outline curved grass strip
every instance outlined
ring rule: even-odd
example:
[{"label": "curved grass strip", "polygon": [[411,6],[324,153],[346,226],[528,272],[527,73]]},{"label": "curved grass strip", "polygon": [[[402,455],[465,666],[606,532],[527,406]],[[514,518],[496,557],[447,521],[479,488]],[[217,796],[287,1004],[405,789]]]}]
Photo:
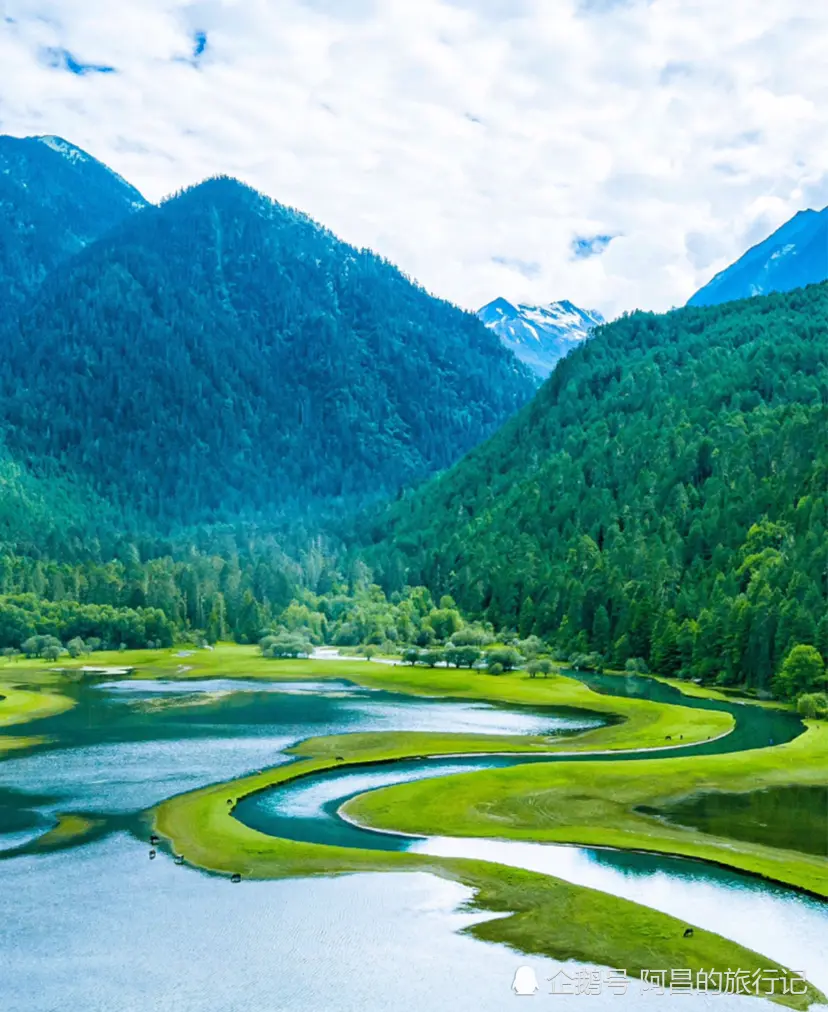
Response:
[{"label": "curved grass strip", "polygon": [[[253,830],[233,817],[233,806],[239,798],[312,772],[343,767],[321,759],[297,762],[238,780],[194,791],[163,802],[153,813],[153,827],[188,864],[226,876],[262,879],[377,871],[422,870],[461,882],[475,890],[472,908],[506,914],[467,929],[479,939],[507,944],[521,952],[604,966],[623,967],[631,977],[640,977],[643,970],[676,967],[698,970],[738,968],[749,972],[772,969],[784,976],[788,972],[771,960],[713,933],[696,928],[691,940],[684,937],[686,922],[596,890],[577,886],[549,876],[480,861],[443,858],[393,851],[377,851],[284,840]],[[774,1000],[791,1008],[802,1009],[826,998],[809,985],[805,995],[778,995]]]},{"label": "curved grass strip", "polygon": [[810,721],[806,733],[781,746],[725,755],[621,762],[527,765],[448,776],[437,782],[426,780],[385,788],[354,798],[343,809],[360,824],[422,835],[492,837],[641,850],[703,859],[767,878],[828,898],[828,863],[821,857],[708,834],[669,824],[636,808],[656,809],[702,791],[742,792],[770,786],[824,784],[828,773],[828,724]]},{"label": "curved grass strip", "polygon": [[[60,713],[75,705],[74,700],[58,691],[37,689],[21,688],[16,684],[8,684],[0,681],[0,728],[23,724]],[[44,743],[48,740],[42,736],[8,736],[0,735],[0,756],[36,746]]]},{"label": "curved grass strip", "polygon": [[44,691],[20,688],[15,684],[8,684],[0,681],[0,727],[26,723],[62,712],[75,705],[74,699],[55,691]]}]

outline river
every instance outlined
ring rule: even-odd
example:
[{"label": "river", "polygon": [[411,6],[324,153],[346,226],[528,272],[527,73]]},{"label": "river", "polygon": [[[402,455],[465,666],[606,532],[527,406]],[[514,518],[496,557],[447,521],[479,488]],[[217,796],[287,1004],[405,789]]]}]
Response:
[{"label": "river", "polygon": [[[76,708],[36,724],[37,732],[54,736],[54,743],[0,763],[0,897],[0,995],[4,1012],[175,1010],[181,1012],[271,1012],[498,1011],[511,1004],[515,970],[529,964],[540,980],[575,966],[522,955],[459,932],[484,915],[459,912],[468,890],[426,874],[370,874],[237,885],[175,864],[162,852],[150,863],[146,845],[134,832],[141,811],[179,792],[292,760],[283,749],[309,736],[368,730],[470,731],[497,734],[568,734],[595,724],[568,714],[409,697],[360,688],[344,680],[288,683],[212,680],[204,683],[128,681],[79,687]],[[336,814],[344,799],[363,790],[413,777],[514,762],[506,756],[402,763],[310,778],[239,804],[237,816],[260,828],[301,839],[479,856],[544,871],[636,900],[725,934],[807,974],[826,990],[828,905],[701,863],[578,848],[488,841],[414,840],[353,828]],[[603,993],[588,999],[595,1012],[618,1007],[717,1009],[761,1008],[757,998],[658,995],[632,982],[625,997]],[[101,834],[82,846],[38,854],[34,841],[54,824],[57,813],[74,812],[100,819]],[[750,730],[756,709],[734,705],[738,736],[792,736],[802,728],[792,719],[768,728],[764,715]],[[580,1006],[586,997],[540,994],[535,1003]],[[628,683],[629,693],[676,691],[644,678]]]}]

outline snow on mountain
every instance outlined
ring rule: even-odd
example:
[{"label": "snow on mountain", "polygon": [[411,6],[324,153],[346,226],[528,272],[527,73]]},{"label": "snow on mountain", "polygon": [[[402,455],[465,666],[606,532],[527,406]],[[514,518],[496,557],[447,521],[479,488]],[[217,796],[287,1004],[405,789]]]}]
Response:
[{"label": "snow on mountain", "polygon": [[828,207],[818,212],[811,209],[799,212],[765,240],[754,246],[730,266],[718,274],[689,300],[688,305],[695,306],[711,305],[778,291],[786,291],[828,279]]},{"label": "snow on mountain", "polygon": [[83,163],[89,161],[89,156],[84,152],[70,144],[61,138],[51,135],[44,135],[36,138],[36,140],[62,155],[69,161],[75,163],[79,162]]},{"label": "snow on mountain", "polygon": [[496,333],[503,344],[543,380],[551,373],[558,360],[566,355],[574,346],[587,338],[593,329],[606,321],[598,311],[581,309],[566,300],[539,306],[520,304],[516,306],[501,297],[481,308],[477,315],[485,325]]}]

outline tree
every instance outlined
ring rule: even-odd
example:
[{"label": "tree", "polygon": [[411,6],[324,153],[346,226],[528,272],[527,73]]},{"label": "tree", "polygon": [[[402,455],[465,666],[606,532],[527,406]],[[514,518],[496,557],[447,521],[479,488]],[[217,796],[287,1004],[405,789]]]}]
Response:
[{"label": "tree", "polygon": [[456,609],[448,608],[433,609],[427,617],[427,623],[433,631],[437,639],[444,642],[451,638],[462,627],[462,617]]},{"label": "tree", "polygon": [[542,674],[545,679],[553,670],[553,664],[548,658],[540,658],[530,662],[527,668],[528,674],[532,678]]},{"label": "tree", "polygon": [[610,646],[610,621],[608,612],[604,604],[600,604],[595,612],[592,629],[592,641],[595,649],[602,654],[606,654]]},{"label": "tree", "polygon": [[505,648],[497,648],[488,652],[486,656],[486,664],[488,669],[492,674],[493,665],[498,665],[502,671],[509,671],[519,666],[522,662],[522,658],[518,651],[513,648],[503,647]]},{"label": "tree", "polygon": [[227,638],[226,609],[223,593],[215,593],[212,606],[205,630],[205,635],[208,643],[214,644]]},{"label": "tree", "polygon": [[432,648],[425,651],[420,655],[421,662],[424,663],[432,669],[445,660],[445,655],[443,650],[439,648]]},{"label": "tree", "polygon": [[79,637],[75,637],[68,642],[66,646],[69,653],[72,658],[76,658],[82,655],[85,651],[85,645],[83,640]]},{"label": "tree", "polygon": [[282,632],[264,637],[260,642],[260,648],[263,656],[276,659],[283,658],[290,658],[309,657],[313,650],[311,642],[298,634]]},{"label": "tree", "polygon": [[785,659],[780,670],[773,681],[773,693],[782,699],[793,699],[802,694],[822,690],[826,682],[826,671],[824,662],[818,650],[810,645],[799,644],[793,647]]},{"label": "tree", "polygon": [[444,652],[444,657],[447,664],[459,668],[472,668],[477,663],[481,656],[481,652],[478,648],[471,646],[448,646]]}]

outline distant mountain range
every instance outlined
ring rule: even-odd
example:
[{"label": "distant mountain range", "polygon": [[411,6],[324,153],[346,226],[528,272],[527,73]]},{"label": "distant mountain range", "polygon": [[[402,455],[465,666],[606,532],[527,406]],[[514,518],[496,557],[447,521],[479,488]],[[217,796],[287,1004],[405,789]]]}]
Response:
[{"label": "distant mountain range", "polygon": [[732,265],[718,274],[689,300],[688,306],[712,305],[773,292],[783,292],[828,279],[828,207],[821,211],[805,210],[798,213],[766,239],[750,249]]},{"label": "distant mountain range", "polygon": [[586,339],[595,327],[605,322],[603,316],[598,311],[584,310],[565,300],[542,306],[514,305],[501,297],[484,306],[478,313],[479,319],[500,338],[501,342],[538,376],[543,379],[549,376],[557,362],[573,348]]},{"label": "distant mountain range", "polygon": [[[533,394],[533,377],[476,317],[428,294],[380,256],[349,246],[309,218],[229,178],[215,178],[155,206],[99,162],[60,139],[1,139],[3,193],[12,197],[0,204],[0,235],[5,236],[5,311],[0,317],[0,447],[22,472],[91,490],[133,526],[158,531],[243,518],[268,521],[324,504],[359,505],[450,465],[493,432]],[[36,499],[28,484],[15,502]]]},{"label": "distant mountain range", "polygon": [[148,204],[137,190],[96,159],[60,138],[49,136],[21,138],[0,135],[0,313],[26,299],[52,270],[135,212]]}]

